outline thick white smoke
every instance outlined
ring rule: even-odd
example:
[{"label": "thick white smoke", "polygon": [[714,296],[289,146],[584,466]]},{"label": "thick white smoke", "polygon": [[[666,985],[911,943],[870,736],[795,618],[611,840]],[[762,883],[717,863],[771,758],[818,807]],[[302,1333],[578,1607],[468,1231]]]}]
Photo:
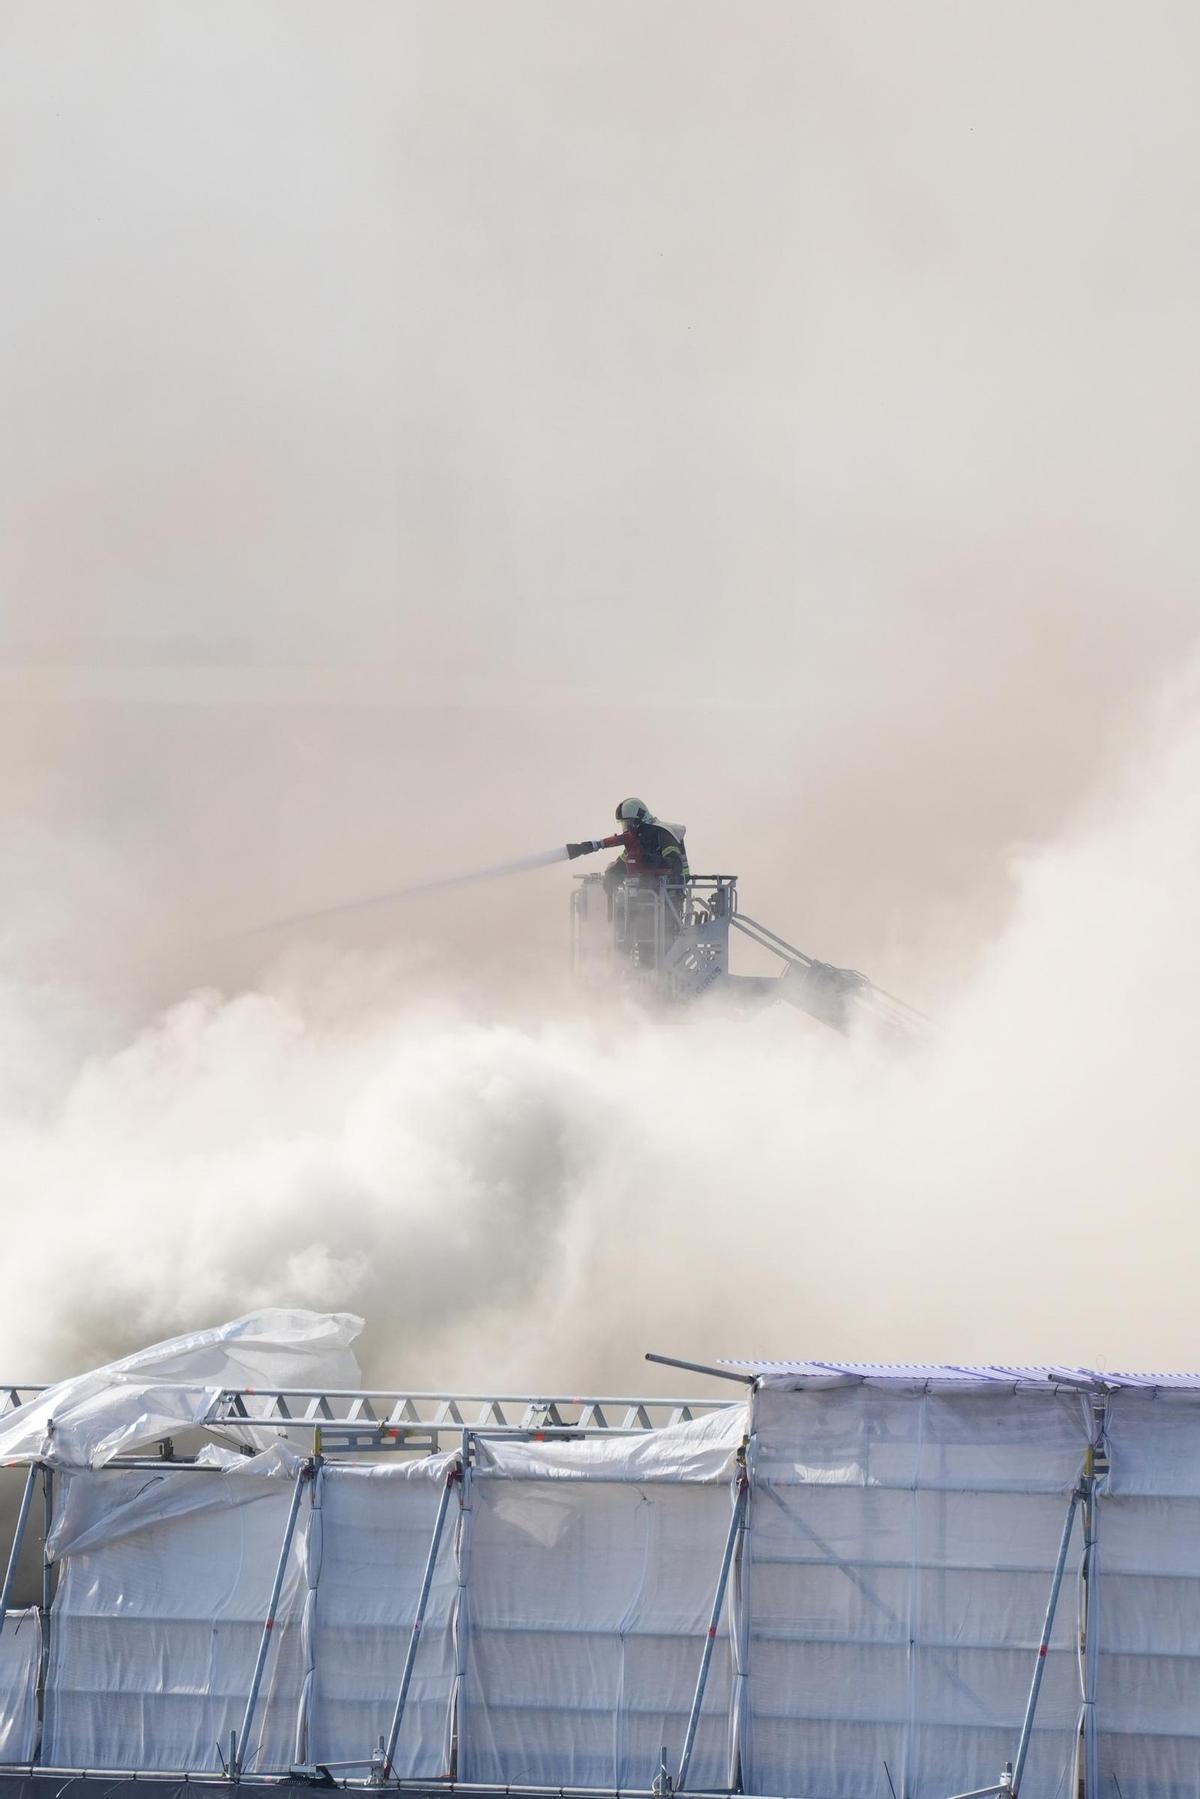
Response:
[{"label": "thick white smoke", "polygon": [[[363,1309],[381,1380],[640,1383],[640,1349],[1192,1361],[1197,706],[1186,694],[1115,791],[1140,708],[1196,632],[1193,373],[1200,259],[1193,215],[1200,13],[1181,2],[879,8],[557,3],[157,5],[156,0],[8,0],[0,65],[0,381],[0,1211],[6,1259],[0,1376],[46,1376],[268,1298]],[[688,825],[694,867],[738,872],[751,915],[939,1013],[937,1042],[898,1060],[780,1010],[749,1020],[593,1016],[563,999],[565,869],[213,949],[212,939],[605,830],[628,791]]]},{"label": "thick white smoke", "polygon": [[24,1277],[8,1288],[0,1335],[0,1374],[43,1378],[172,1330],[273,1301],[362,1309],[369,1318],[368,1358],[379,1381],[569,1387],[644,1384],[640,1352],[1035,1360],[1061,1357],[1119,1366],[1197,1365],[1191,1319],[1200,1133],[1194,1094],[1200,853],[1200,696],[1195,683],[1174,690],[1135,761],[1061,840],[1020,862],[1015,908],[924,1047],[899,1057],[868,1041],[842,1042],[783,1006],[745,1020],[702,1009],[676,1019],[561,1012],[521,1022],[483,1022],[466,1007],[402,1000],[394,969],[296,963],[260,992],[192,994],[124,1044],[69,1062],[79,1019],[60,994],[53,1009],[12,975],[0,1157],[9,1199],[8,1260]]}]

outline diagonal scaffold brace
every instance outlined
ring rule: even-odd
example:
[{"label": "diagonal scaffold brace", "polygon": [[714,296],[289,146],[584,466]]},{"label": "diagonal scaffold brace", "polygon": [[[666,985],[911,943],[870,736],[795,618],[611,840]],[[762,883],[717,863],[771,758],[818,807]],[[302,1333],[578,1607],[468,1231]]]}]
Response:
[{"label": "diagonal scaffold brace", "polygon": [[1029,1750],[1034,1723],[1077,1509],[1088,1496],[1092,1460],[1090,1451],[1078,1483],[1071,1493],[1063,1525],[1032,1677],[1014,1763],[1006,1765],[995,1785],[953,1795],[953,1799],[991,1799],[992,1795],[1004,1799],[1017,1799]]},{"label": "diagonal scaffold brace", "polygon": [[733,1558],[749,1499],[749,1479],[743,1459],[739,1475],[736,1498],[723,1552],[717,1585],[709,1618],[696,1685],[678,1770],[673,1789],[676,1794],[684,1790],[692,1755]]},{"label": "diagonal scaffold brace", "polygon": [[0,1592],[0,1632],[2,1634],[10,1606],[16,1571],[29,1514],[37,1482],[38,1472],[37,1464],[31,1463],[28,1469],[21,1500],[2,1588]]},{"label": "diagonal scaffold brace", "polygon": [[462,1465],[456,1461],[448,1468],[440,1497],[433,1531],[424,1569],[390,1728],[382,1751],[382,1777],[386,1779],[392,1775],[394,1758],[409,1691],[451,1495],[462,1474]]},{"label": "diagonal scaffold brace", "polygon": [[275,1627],[277,1610],[305,1486],[314,1476],[316,1461],[310,1460],[301,1464],[297,1471],[287,1521],[274,1576],[266,1617],[263,1624],[250,1687],[239,1734],[231,1733],[229,1767],[231,1779],[237,1780],[244,1770],[247,1750],[272,1636]]},{"label": "diagonal scaffold brace", "polygon": [[1046,1611],[1012,1773],[1011,1790],[1014,1799],[1019,1794],[1029,1748],[1043,1678],[1077,1509],[1087,1497],[1087,1466],[1084,1473],[1071,1494],[1062,1530],[1059,1548],[1048,1597]]}]

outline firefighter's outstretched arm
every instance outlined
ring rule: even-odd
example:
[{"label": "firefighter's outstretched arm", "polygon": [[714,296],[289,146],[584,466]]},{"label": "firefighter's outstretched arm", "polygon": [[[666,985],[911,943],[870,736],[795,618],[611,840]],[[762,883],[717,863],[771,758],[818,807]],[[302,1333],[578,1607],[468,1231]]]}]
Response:
[{"label": "firefighter's outstretched arm", "polygon": [[625,845],[625,833],[620,833],[598,840],[589,840],[566,844],[568,858],[572,859],[597,852],[602,849]]}]

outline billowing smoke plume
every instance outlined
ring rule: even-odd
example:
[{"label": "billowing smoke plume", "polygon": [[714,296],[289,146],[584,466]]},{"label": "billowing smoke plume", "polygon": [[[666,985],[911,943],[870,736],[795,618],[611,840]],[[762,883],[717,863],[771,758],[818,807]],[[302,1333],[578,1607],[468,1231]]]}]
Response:
[{"label": "billowing smoke plume", "polygon": [[44,1118],[8,1121],[0,1145],[10,1189],[22,1200],[9,1255],[46,1275],[10,1297],[0,1338],[5,1364],[53,1374],[96,1343],[112,1347],[274,1299],[365,1310],[376,1377],[423,1381],[627,1384],[639,1351],[1023,1360],[1070,1358],[1123,1365],[1193,1362],[1190,1292],[1200,1140],[1194,1101],[1195,919],[1200,898],[1200,713],[1195,686],[1173,695],[1138,761],[1058,844],[1020,862],[1014,913],[944,1015],[933,1043],[901,1055],[866,1040],[843,1043],[784,1008],[741,1020],[701,1009],[685,1018],[561,1015],[532,1026],[492,1023],[423,1001],[371,1007],[347,970],[307,993],[285,982],[233,998],[195,993],[115,1053],[86,1063]]},{"label": "billowing smoke plume", "polygon": [[[724,6],[487,4],[209,7],[15,0],[0,55],[0,377],[0,1193],[8,1270],[0,1374],[41,1376],[264,1298],[364,1308],[381,1378],[631,1380],[640,1348],[1186,1360],[1196,1154],[1190,1099],[1196,894],[1194,694],[1153,701],[1195,635],[1194,368],[1200,273],[1194,202],[1196,9],[1095,5],[807,9],[769,0],[733,23]],[[370,910],[322,928],[213,945],[252,926],[604,832],[625,792],[688,824],[693,867],[739,873],[751,911],[817,956],[858,967],[940,1017],[935,1044],[898,1061],[775,1012],[750,1021],[586,1017],[564,992],[566,869]]]}]

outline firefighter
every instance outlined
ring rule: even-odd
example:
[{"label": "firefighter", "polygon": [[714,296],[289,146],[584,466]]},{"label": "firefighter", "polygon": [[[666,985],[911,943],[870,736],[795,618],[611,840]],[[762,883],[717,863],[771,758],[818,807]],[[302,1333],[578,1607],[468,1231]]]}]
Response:
[{"label": "firefighter", "polygon": [[611,903],[619,887],[630,877],[660,877],[675,885],[681,884],[689,875],[682,827],[672,827],[655,819],[643,801],[633,797],[623,800],[616,810],[616,819],[622,830],[620,854],[609,864],[604,873],[604,886]]},{"label": "firefighter", "polygon": [[[689,912],[687,884],[689,874],[682,826],[673,826],[655,818],[643,801],[633,797],[623,800],[615,811],[620,831],[607,838],[566,845],[571,859],[605,848],[619,848],[620,852],[603,873],[609,919],[617,924],[615,947],[640,965],[654,960],[679,932]],[[618,909],[616,900],[629,882],[629,902]]]},{"label": "firefighter", "polygon": [[571,859],[596,852],[600,849],[619,847],[620,853],[604,872],[604,887],[611,900],[617,889],[630,877],[664,877],[674,886],[688,880],[689,872],[683,840],[685,827],[669,825],[655,818],[643,801],[631,797],[622,801],[615,811],[620,830],[607,838],[567,844],[567,853]]}]

